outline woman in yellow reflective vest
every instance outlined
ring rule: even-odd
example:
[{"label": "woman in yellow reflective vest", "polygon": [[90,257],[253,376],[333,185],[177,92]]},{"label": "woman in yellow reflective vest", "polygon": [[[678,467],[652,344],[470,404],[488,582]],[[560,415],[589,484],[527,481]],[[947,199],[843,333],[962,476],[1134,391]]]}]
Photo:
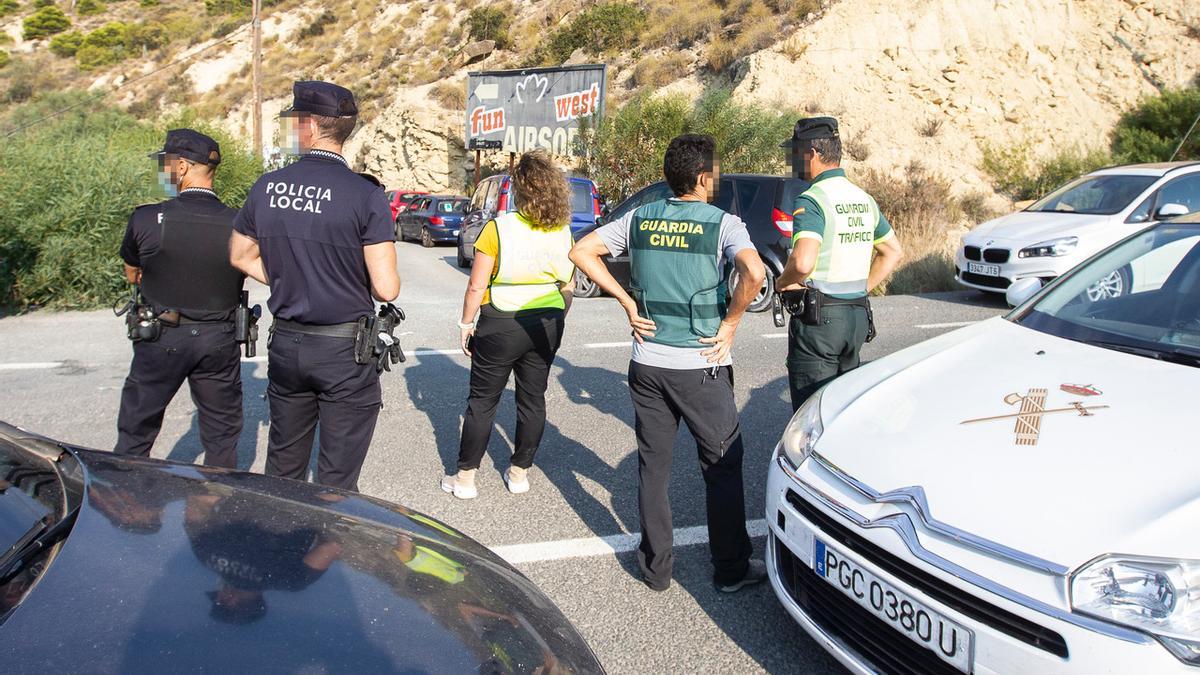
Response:
[{"label": "woman in yellow reflective vest", "polygon": [[470,391],[462,431],[457,473],[443,478],[441,488],[462,500],[476,497],[475,476],[487,447],[497,407],[510,375],[515,372],[517,417],[512,463],[504,473],[504,482],[512,494],[529,491],[528,473],[545,428],[545,396],[550,368],[562,337],[565,314],[570,305],[574,267],[568,257],[573,241],[569,225],[571,216],[570,190],[567,178],[544,150],[523,154],[512,173],[512,191],[518,211],[502,214],[485,226],[475,244],[475,257],[464,300],[460,327],[462,349],[471,359]]}]

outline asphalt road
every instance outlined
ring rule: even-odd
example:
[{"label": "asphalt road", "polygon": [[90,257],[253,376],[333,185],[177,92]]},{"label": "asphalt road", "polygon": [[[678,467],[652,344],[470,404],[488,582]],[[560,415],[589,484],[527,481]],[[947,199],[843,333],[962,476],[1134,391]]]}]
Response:
[{"label": "asphalt road", "polygon": [[[836,672],[840,668],[790,620],[766,585],[725,597],[712,589],[706,545],[679,546],[673,587],[665,593],[653,593],[638,581],[634,554],[605,552],[607,546],[628,551],[638,529],[633,415],[625,383],[629,335],[622,310],[609,298],[580,300],[573,307],[548,391],[549,422],[527,495],[514,496],[505,491],[500,474],[508,464],[515,413],[511,393],[503,399],[489,451],[479,474],[479,499],[458,502],[437,487],[443,472],[453,471],[470,364],[457,350],[457,325],[466,275],[456,267],[453,247],[426,249],[411,243],[397,245],[403,287],[399,302],[409,316],[399,331],[409,361],[383,379],[385,405],[359,485],[365,493],[421,510],[454,525],[514,561],[565,611],[612,673],[721,672]],[[106,311],[64,313],[40,312],[0,319],[0,419],[63,441],[98,448],[111,448],[116,440],[115,418],[131,351],[121,321]],[[748,519],[761,520],[768,458],[789,415],[784,362],[787,342],[768,314],[749,315],[740,328],[735,349],[736,388],[746,446],[745,471]],[[874,301],[879,337],[864,349],[865,358],[874,359],[963,325],[1003,313],[1000,298],[964,292],[926,296],[883,297]],[[243,363],[246,424],[239,450],[239,466],[261,472],[267,440],[265,329],[258,360]],[[704,524],[703,490],[694,446],[686,431],[679,433],[670,495],[677,529]],[[191,398],[180,394],[169,408],[153,456],[191,463],[202,453]],[[703,528],[684,531],[680,536],[703,542]],[[265,305],[266,289],[258,287],[252,296]],[[756,555],[762,555],[763,538],[755,538]]]}]

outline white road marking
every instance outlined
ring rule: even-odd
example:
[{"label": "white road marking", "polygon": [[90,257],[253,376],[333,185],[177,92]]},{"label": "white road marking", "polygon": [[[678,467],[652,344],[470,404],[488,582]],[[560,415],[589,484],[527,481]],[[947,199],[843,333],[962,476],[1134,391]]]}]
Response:
[{"label": "white road marking", "polygon": [[0,371],[19,370],[28,370],[51,369],[57,368],[65,364],[59,361],[52,362],[34,362],[16,363],[0,364]]},{"label": "white road marking", "polygon": [[971,325],[979,322],[977,321],[960,321],[958,322],[951,322],[915,325],[914,327],[918,329],[928,329],[951,328],[961,327]]},{"label": "white road marking", "polygon": [[623,347],[627,347],[631,344],[631,340],[628,340],[620,342],[590,343],[583,345],[585,348],[592,349],[599,349]]},{"label": "white road marking", "polygon": [[787,338],[789,334],[785,333],[770,333],[766,334],[762,334],[761,337],[768,339],[774,339]]},{"label": "white road marking", "polygon": [[248,357],[243,357],[242,361],[252,363],[263,363],[268,362],[268,356],[264,355],[260,356]]},{"label": "white road marking", "polygon": [[[492,551],[513,565],[624,553],[636,550],[640,541],[640,532],[597,537],[592,537],[533,543],[490,547]],[[707,525],[674,529],[674,546],[687,546],[707,543],[709,539]],[[747,522],[747,530],[751,537],[765,536],[767,531],[766,520],[760,519]]]}]

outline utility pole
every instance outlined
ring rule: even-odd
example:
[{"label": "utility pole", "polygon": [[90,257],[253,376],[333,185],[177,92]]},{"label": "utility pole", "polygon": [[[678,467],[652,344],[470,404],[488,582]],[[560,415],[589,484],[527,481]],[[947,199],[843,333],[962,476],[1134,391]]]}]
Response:
[{"label": "utility pole", "polygon": [[253,113],[253,124],[252,128],[254,152],[259,161],[263,161],[263,155],[261,69],[262,65],[261,50],[261,0],[252,0],[252,47]]}]

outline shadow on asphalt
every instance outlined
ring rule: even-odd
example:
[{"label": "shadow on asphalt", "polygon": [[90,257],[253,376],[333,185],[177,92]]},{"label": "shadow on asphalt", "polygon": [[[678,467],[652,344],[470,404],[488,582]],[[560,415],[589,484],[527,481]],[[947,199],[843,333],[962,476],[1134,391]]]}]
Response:
[{"label": "shadow on asphalt", "polygon": [[1009,309],[1004,293],[993,293],[981,291],[962,290],[932,293],[917,294],[913,297],[935,300],[949,304],[978,307]]},{"label": "shadow on asphalt", "polygon": [[457,252],[453,255],[444,256],[440,259],[450,267],[465,276],[469,276],[470,272],[470,268],[462,268],[457,265]]},{"label": "shadow on asphalt", "polygon": [[[269,426],[269,415],[265,398],[267,383],[265,364],[243,362],[241,366],[241,375],[243,394],[243,429],[238,442],[238,456],[237,469],[248,472],[256,459],[257,441],[261,433],[266,433]],[[198,412],[193,412],[191,423],[187,432],[177,440],[167,456],[166,460],[187,463],[195,463],[205,451],[199,434]],[[186,391],[186,383],[180,389],[176,396]],[[312,468],[315,471],[315,452]],[[259,377],[260,364],[263,375]]]}]

